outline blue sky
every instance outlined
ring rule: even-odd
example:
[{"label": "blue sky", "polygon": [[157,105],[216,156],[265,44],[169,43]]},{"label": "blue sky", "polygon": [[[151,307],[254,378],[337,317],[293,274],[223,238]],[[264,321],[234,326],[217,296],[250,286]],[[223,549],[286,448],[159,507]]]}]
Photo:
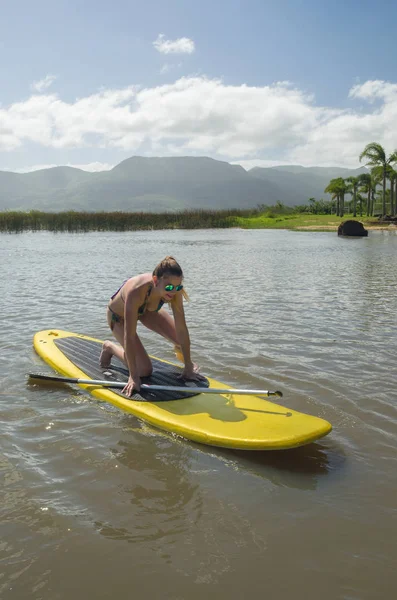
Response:
[{"label": "blue sky", "polygon": [[389,153],[397,147],[397,95],[396,40],[397,6],[383,0],[373,2],[353,0],[326,2],[307,0],[247,1],[228,0],[106,1],[29,1],[2,2],[0,29],[0,169],[21,170],[64,164],[91,169],[109,168],[131,155],[160,156],[205,155],[250,167],[255,164],[358,165],[358,154],[369,141],[381,142]]}]

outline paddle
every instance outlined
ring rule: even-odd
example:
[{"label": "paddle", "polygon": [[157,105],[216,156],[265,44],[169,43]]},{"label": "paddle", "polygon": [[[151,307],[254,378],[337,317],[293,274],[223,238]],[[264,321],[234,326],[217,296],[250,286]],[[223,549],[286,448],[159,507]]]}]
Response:
[{"label": "paddle", "polygon": [[[282,397],[282,392],[278,391],[256,390],[212,388],[202,387],[151,385],[141,384],[141,390],[146,391],[157,390],[189,393],[192,391],[202,393],[229,394],[249,395],[268,396],[275,396]],[[29,378],[39,380],[45,380],[88,385],[97,385],[112,388],[124,388],[127,383],[121,382],[105,380],[99,380],[75,378],[51,375],[28,373]]]}]

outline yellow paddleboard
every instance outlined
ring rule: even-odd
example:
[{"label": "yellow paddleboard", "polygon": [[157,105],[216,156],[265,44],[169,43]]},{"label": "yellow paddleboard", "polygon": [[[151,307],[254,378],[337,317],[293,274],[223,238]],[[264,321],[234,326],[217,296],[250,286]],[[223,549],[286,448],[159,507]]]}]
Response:
[{"label": "yellow paddleboard", "polygon": [[[196,395],[175,399],[167,392],[164,399],[146,400],[138,396],[132,399],[104,387],[96,385],[80,385],[98,399],[111,403],[159,428],[182,436],[193,441],[213,446],[249,450],[269,450],[293,448],[310,443],[328,434],[332,428],[328,422],[320,418],[300,413],[256,396],[201,393],[198,387]],[[78,378],[103,379],[108,376],[122,381],[127,379],[128,374],[122,364],[113,357],[110,369],[101,369],[98,364],[102,341],[86,336],[60,330],[47,330],[36,333],[34,337],[34,348],[44,361],[62,375]],[[176,375],[182,370],[177,365],[152,357],[154,367],[153,376],[144,383],[182,385]],[[226,385],[208,377],[209,387],[227,389]]]}]

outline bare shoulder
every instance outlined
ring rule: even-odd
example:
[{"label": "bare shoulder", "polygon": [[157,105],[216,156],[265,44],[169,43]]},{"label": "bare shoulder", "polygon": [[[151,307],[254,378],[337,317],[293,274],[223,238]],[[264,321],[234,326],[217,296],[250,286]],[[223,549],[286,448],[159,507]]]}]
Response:
[{"label": "bare shoulder", "polygon": [[146,294],[152,279],[151,273],[145,273],[133,277],[129,279],[126,283],[124,287],[124,297],[125,301],[130,300],[128,301],[141,300]]}]

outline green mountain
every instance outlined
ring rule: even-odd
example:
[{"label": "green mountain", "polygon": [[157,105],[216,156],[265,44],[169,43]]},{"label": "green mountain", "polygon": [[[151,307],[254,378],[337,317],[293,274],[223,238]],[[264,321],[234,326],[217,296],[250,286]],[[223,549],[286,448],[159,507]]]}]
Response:
[{"label": "green mountain", "polygon": [[291,206],[304,203],[312,196],[320,198],[325,196],[323,192],[331,177],[352,175],[359,171],[340,169],[336,171],[328,169],[281,166],[268,169],[256,168],[248,172],[240,166],[204,157],[187,157],[155,158],[133,157],[122,162],[109,171],[92,173],[69,167],[57,167],[22,174],[0,171],[0,210],[38,210],[56,212],[67,210],[96,211],[175,211],[185,209],[208,209],[251,208],[261,204],[271,205],[279,201]]},{"label": "green mountain", "polygon": [[272,183],[281,187],[284,194],[284,200],[280,200],[285,204],[291,206],[301,204],[306,204],[309,198],[313,197],[318,200],[322,198],[329,200],[331,197],[323,192],[332,178],[342,177],[345,178],[352,176],[356,177],[361,173],[365,173],[369,171],[364,167],[357,169],[347,169],[335,167],[304,167],[297,165],[285,165],[267,168],[263,168],[255,167],[248,172],[252,177],[263,180],[267,184]]}]

